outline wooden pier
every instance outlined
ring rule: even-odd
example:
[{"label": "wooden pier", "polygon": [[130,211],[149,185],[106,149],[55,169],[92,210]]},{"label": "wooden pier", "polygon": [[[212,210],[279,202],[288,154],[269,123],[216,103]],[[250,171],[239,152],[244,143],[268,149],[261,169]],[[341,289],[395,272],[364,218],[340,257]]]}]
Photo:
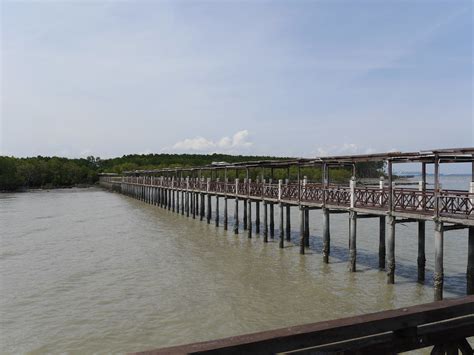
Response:
[{"label": "wooden pier", "polygon": [[[379,219],[379,268],[387,270],[387,283],[395,283],[396,256],[395,251],[396,225],[400,223],[418,223],[418,282],[425,282],[425,255],[426,221],[433,221],[435,226],[433,233],[435,245],[434,300],[443,299],[443,265],[444,233],[452,230],[467,229],[468,235],[466,246],[468,250],[466,286],[466,294],[474,294],[474,147],[415,152],[326,157],[306,159],[258,161],[230,164],[222,163],[199,167],[126,172],[122,175],[104,174],[100,177],[100,185],[154,205],[160,206],[174,212],[211,223],[213,215],[211,197],[215,198],[214,222],[217,227],[221,224],[219,208],[223,209],[223,229],[229,229],[228,200],[233,200],[233,232],[238,235],[240,228],[246,230],[247,238],[252,238],[252,233],[263,234],[263,242],[275,237],[274,209],[278,208],[279,222],[279,247],[283,248],[291,235],[290,207],[299,209],[300,254],[304,254],[309,245],[309,210],[321,208],[323,216],[323,260],[330,263],[330,214],[347,213],[349,221],[349,271],[354,272],[357,268],[357,224],[368,218]],[[467,190],[444,190],[439,183],[440,164],[469,163],[472,168],[471,182]],[[358,186],[356,167],[358,163],[384,161],[387,167],[387,179],[381,177],[378,186]],[[394,183],[393,164],[416,163],[421,164],[421,180],[417,188],[397,188]],[[351,167],[353,176],[347,184],[338,185],[330,182],[330,170],[338,167]],[[300,173],[304,169],[320,169],[322,177],[321,181],[310,181]],[[427,187],[427,165],[434,166],[434,185],[431,189]],[[274,180],[274,172],[280,169],[286,173],[286,179]],[[256,211],[256,220],[252,221],[252,208]],[[239,211],[239,201],[243,201],[243,211]],[[263,223],[259,218],[263,211]],[[297,171],[291,177],[290,171]],[[263,231],[259,228],[263,224]]]}]

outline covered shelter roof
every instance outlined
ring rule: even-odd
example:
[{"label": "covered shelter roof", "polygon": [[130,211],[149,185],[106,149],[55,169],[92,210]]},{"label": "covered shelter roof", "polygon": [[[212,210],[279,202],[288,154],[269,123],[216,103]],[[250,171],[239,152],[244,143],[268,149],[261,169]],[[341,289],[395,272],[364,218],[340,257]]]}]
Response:
[{"label": "covered shelter roof", "polygon": [[281,159],[269,160],[259,160],[233,163],[221,162],[203,166],[167,168],[160,169],[127,171],[123,174],[146,174],[173,173],[187,171],[189,172],[207,170],[232,169],[263,168],[288,168],[292,166],[299,166],[301,167],[323,165],[321,164],[343,166],[363,162],[390,161],[394,163],[435,163],[437,159],[441,163],[463,163],[474,162],[474,148],[471,147],[467,148],[455,148],[424,150],[417,152],[392,152],[368,154],[350,155],[328,156],[309,158]]}]

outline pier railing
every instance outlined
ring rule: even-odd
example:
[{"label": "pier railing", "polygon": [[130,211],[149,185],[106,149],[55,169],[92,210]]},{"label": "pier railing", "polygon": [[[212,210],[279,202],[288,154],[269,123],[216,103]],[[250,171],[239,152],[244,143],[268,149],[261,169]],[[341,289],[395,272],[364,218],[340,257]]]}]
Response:
[{"label": "pier railing", "polygon": [[429,347],[433,347],[431,354],[458,354],[459,349],[464,354],[473,354],[472,349],[466,338],[474,335],[474,295],[463,298],[441,301],[398,309],[303,325],[295,326],[203,342],[136,353],[141,355],[182,354],[270,354],[291,352],[297,354],[391,354]]},{"label": "pier railing", "polygon": [[[150,186],[163,188],[199,191],[204,193],[223,194],[242,198],[267,199],[280,202],[297,204],[299,203],[331,206],[336,207],[359,208],[395,212],[417,213],[423,215],[436,215],[436,209],[438,205],[438,215],[462,219],[474,219],[474,194],[467,191],[453,190],[441,190],[436,194],[434,190],[422,190],[411,188],[394,188],[390,190],[386,185],[382,188],[372,187],[356,187],[352,189],[348,186],[331,184],[325,187],[319,183],[273,183],[257,181],[251,182],[247,181],[231,182],[211,181],[208,188],[207,181],[199,179],[173,179],[158,177],[109,176],[101,176],[101,183],[110,189],[114,185],[128,184]],[[389,196],[392,192],[392,206],[389,205]],[[353,199],[353,206],[350,205]]]}]

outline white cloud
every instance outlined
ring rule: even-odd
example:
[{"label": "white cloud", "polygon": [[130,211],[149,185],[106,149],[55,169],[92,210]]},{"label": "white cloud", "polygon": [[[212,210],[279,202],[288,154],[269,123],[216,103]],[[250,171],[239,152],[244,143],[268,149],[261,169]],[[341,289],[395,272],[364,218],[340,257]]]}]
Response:
[{"label": "white cloud", "polygon": [[201,136],[199,136],[192,138],[187,138],[176,143],[171,147],[164,148],[163,151],[183,151],[206,152],[215,152],[222,151],[236,153],[244,149],[251,147],[254,144],[248,140],[249,133],[248,130],[237,131],[232,137],[225,136],[215,141],[207,139]]},{"label": "white cloud", "polygon": [[363,147],[353,143],[344,143],[340,145],[323,146],[316,148],[315,155],[320,157],[329,156],[347,155],[366,154],[372,154],[376,151],[370,147]]}]

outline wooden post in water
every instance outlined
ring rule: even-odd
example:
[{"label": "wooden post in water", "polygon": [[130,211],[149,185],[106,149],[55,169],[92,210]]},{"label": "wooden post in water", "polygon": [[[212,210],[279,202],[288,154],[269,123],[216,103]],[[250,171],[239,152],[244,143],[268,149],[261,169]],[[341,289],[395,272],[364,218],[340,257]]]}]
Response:
[{"label": "wooden post in water", "polygon": [[288,203],[286,206],[286,239],[287,241],[291,241],[291,224],[290,219],[291,221],[290,212],[290,206]]},{"label": "wooden post in water", "polygon": [[[256,201],[255,202],[255,207],[256,211],[255,216],[255,232],[256,234],[260,234],[260,201],[258,200]],[[258,184],[258,179],[257,182]]]},{"label": "wooden post in water", "polygon": [[309,240],[310,235],[309,230],[309,208],[306,207],[305,210],[305,228],[304,232],[305,236],[304,237],[305,247],[308,247],[308,249],[310,245]]},{"label": "wooden post in water", "polygon": [[[386,227],[386,216],[379,216],[379,249],[378,253],[379,269],[384,271],[385,267],[386,249],[385,243]],[[380,194],[380,200],[379,202],[382,207],[383,205],[383,199],[384,181],[384,177],[381,175],[379,184]]]},{"label": "wooden post in water", "polygon": [[386,249],[385,243],[386,227],[386,217],[384,216],[380,216],[379,219],[379,240],[378,259],[379,269],[384,271],[385,267]]},{"label": "wooden post in water", "polygon": [[[215,196],[216,200],[215,215],[215,224],[217,228],[219,225],[219,195],[216,194]],[[218,178],[216,180],[218,186],[220,178]],[[217,192],[217,189],[216,190]]]},{"label": "wooden post in water", "polygon": [[349,238],[350,250],[349,271],[354,272],[356,271],[356,253],[357,255],[356,248],[357,226],[357,212],[351,210],[349,214],[350,218],[350,236]]},{"label": "wooden post in water", "polygon": [[274,217],[274,204],[275,203],[271,202],[269,204],[270,226],[270,238],[273,239],[274,239],[275,234]]},{"label": "wooden post in water", "polygon": [[305,223],[305,213],[304,208],[303,206],[299,206],[300,222],[300,254],[304,255],[305,253],[304,239],[305,237],[304,229]]},{"label": "wooden post in water", "polygon": [[435,225],[435,257],[434,280],[434,300],[438,301],[443,299],[443,277],[444,279],[443,270],[443,223],[436,220]]},{"label": "wooden post in water", "polygon": [[349,223],[349,271],[354,272],[356,271],[356,255],[357,253],[356,248],[357,226],[357,212],[354,211],[355,205],[355,189],[356,183],[355,176],[352,176],[350,182],[350,200]]},{"label": "wooden post in water", "polygon": [[324,207],[322,208],[323,220],[323,261],[326,263],[330,262],[329,261],[330,249],[330,213],[328,208]]},{"label": "wooden post in water", "polygon": [[466,289],[468,295],[470,295],[474,294],[474,227],[469,227],[468,230],[468,253],[467,272],[466,276],[467,280],[467,284]]},{"label": "wooden post in water", "polygon": [[[195,186],[191,194],[191,206],[192,218],[195,219],[196,217],[196,201],[198,194],[195,190],[194,192]],[[194,187],[195,185],[195,180],[194,182]]]},{"label": "wooden post in water", "polygon": [[[243,208],[243,229],[246,230],[247,228],[247,217],[248,219],[247,212],[247,204],[244,199]],[[249,194],[249,186],[248,182],[249,174],[248,167],[246,170],[247,176],[248,177],[244,178],[244,186],[246,187],[247,193],[247,197]]]},{"label": "wooden post in water", "polygon": [[[181,193],[181,214],[184,215],[185,213],[185,195],[186,195],[185,191],[182,186]],[[185,182],[182,177],[182,181],[183,183]]]},{"label": "wooden post in water", "polygon": [[212,197],[210,191],[210,186],[211,182],[210,178],[208,178],[206,188],[207,186],[207,223],[210,224],[212,217],[212,210],[211,199]]},{"label": "wooden post in water", "polygon": [[234,234],[238,234],[239,224],[238,207],[238,188],[239,180],[237,177],[235,180],[235,200],[234,219],[234,224],[233,231],[234,229]]},{"label": "wooden post in water", "polygon": [[279,204],[280,216],[280,239],[279,246],[280,248],[284,248],[284,211],[284,207],[282,203]]},{"label": "wooden post in water", "polygon": [[418,254],[417,258],[418,274],[417,281],[420,283],[424,283],[425,279],[425,265],[426,261],[425,252],[425,221],[423,220],[419,220],[418,223]]},{"label": "wooden post in water", "polygon": [[185,205],[186,212],[186,216],[189,217],[190,213],[189,215],[190,209],[189,211],[190,205],[189,207],[190,198],[189,193],[190,195],[189,186],[189,176],[187,176],[186,181],[187,188],[186,189],[186,207]]},{"label": "wooden post in water", "polygon": [[198,218],[199,216],[199,194],[201,194],[197,191],[193,191],[192,208],[193,214],[193,218]]},{"label": "wooden post in water", "polygon": [[175,212],[175,191],[174,182],[175,180],[173,175],[172,179],[171,188],[171,195],[172,193],[171,200],[171,208],[172,212]]},{"label": "wooden post in water", "polygon": [[[201,191],[200,193],[199,210],[200,221],[203,221],[205,213],[205,197],[204,192]],[[204,180],[203,176],[200,180],[200,184],[202,185],[204,181],[203,178]]]},{"label": "wooden post in water", "polygon": [[261,202],[263,203],[264,213],[264,242],[267,243],[268,241],[268,214],[267,203],[265,202]]},{"label": "wooden post in water", "polygon": [[279,219],[280,224],[279,226],[280,232],[279,230],[280,236],[279,234],[280,239],[279,246],[280,248],[284,248],[284,207],[282,201],[281,203],[282,187],[282,181],[280,178],[278,181],[278,196],[280,215],[280,221]]},{"label": "wooden post in water", "polygon": [[228,230],[228,199],[226,195],[224,198],[224,218],[223,220],[224,230]]},{"label": "wooden post in water", "polygon": [[[247,212],[248,216],[247,220],[248,224],[248,238],[252,238],[252,207],[251,200],[250,198],[247,200],[248,206]],[[244,203],[246,203],[245,200]]]},{"label": "wooden post in water", "polygon": [[[304,211],[305,215],[304,216],[304,243],[305,247],[309,247],[310,246],[309,239],[310,234],[309,233],[309,208],[305,206]],[[305,175],[303,178],[303,185],[299,187],[298,199],[299,199],[301,205],[301,196],[306,193],[307,178]],[[300,168],[298,168],[298,180],[300,177]]]},{"label": "wooden post in water", "polygon": [[330,212],[328,208],[326,208],[326,201],[328,182],[328,176],[329,178],[327,162],[322,164],[322,175],[321,173],[323,191],[322,202],[323,208],[322,206],[323,224],[323,251],[322,249],[323,256],[323,260],[326,264],[329,262],[330,248]]},{"label": "wooden post in water", "polygon": [[395,266],[395,234],[396,220],[394,216],[390,215],[388,218],[388,226],[389,230],[388,234],[387,247],[388,248],[387,253],[387,275],[388,281],[387,279],[388,284],[394,284]]},{"label": "wooden post in water", "polygon": [[224,222],[223,220],[224,226],[224,230],[228,230],[228,206],[227,187],[228,183],[227,172],[227,168],[225,168],[224,173]]},{"label": "wooden post in water", "polygon": [[170,210],[171,210],[171,206],[172,202],[171,200],[172,194],[171,196],[172,190],[172,189],[170,185],[171,184],[171,180],[172,179],[168,178],[168,194],[167,198],[168,202],[167,209]]},{"label": "wooden post in water", "polygon": [[[273,239],[274,239],[275,233],[274,214],[274,203],[272,202],[270,202],[270,212],[269,210],[270,216],[270,238]],[[270,185],[272,185],[274,180],[274,170],[275,169],[271,168],[271,172]]]},{"label": "wooden post in water", "polygon": [[[466,291],[468,295],[474,294],[474,227],[470,226],[468,229],[468,257],[467,264],[466,283],[467,281],[466,287]],[[469,190],[471,194],[474,194],[474,162],[470,165],[472,166],[471,181]],[[474,195],[471,195],[470,203],[474,205]]]}]

